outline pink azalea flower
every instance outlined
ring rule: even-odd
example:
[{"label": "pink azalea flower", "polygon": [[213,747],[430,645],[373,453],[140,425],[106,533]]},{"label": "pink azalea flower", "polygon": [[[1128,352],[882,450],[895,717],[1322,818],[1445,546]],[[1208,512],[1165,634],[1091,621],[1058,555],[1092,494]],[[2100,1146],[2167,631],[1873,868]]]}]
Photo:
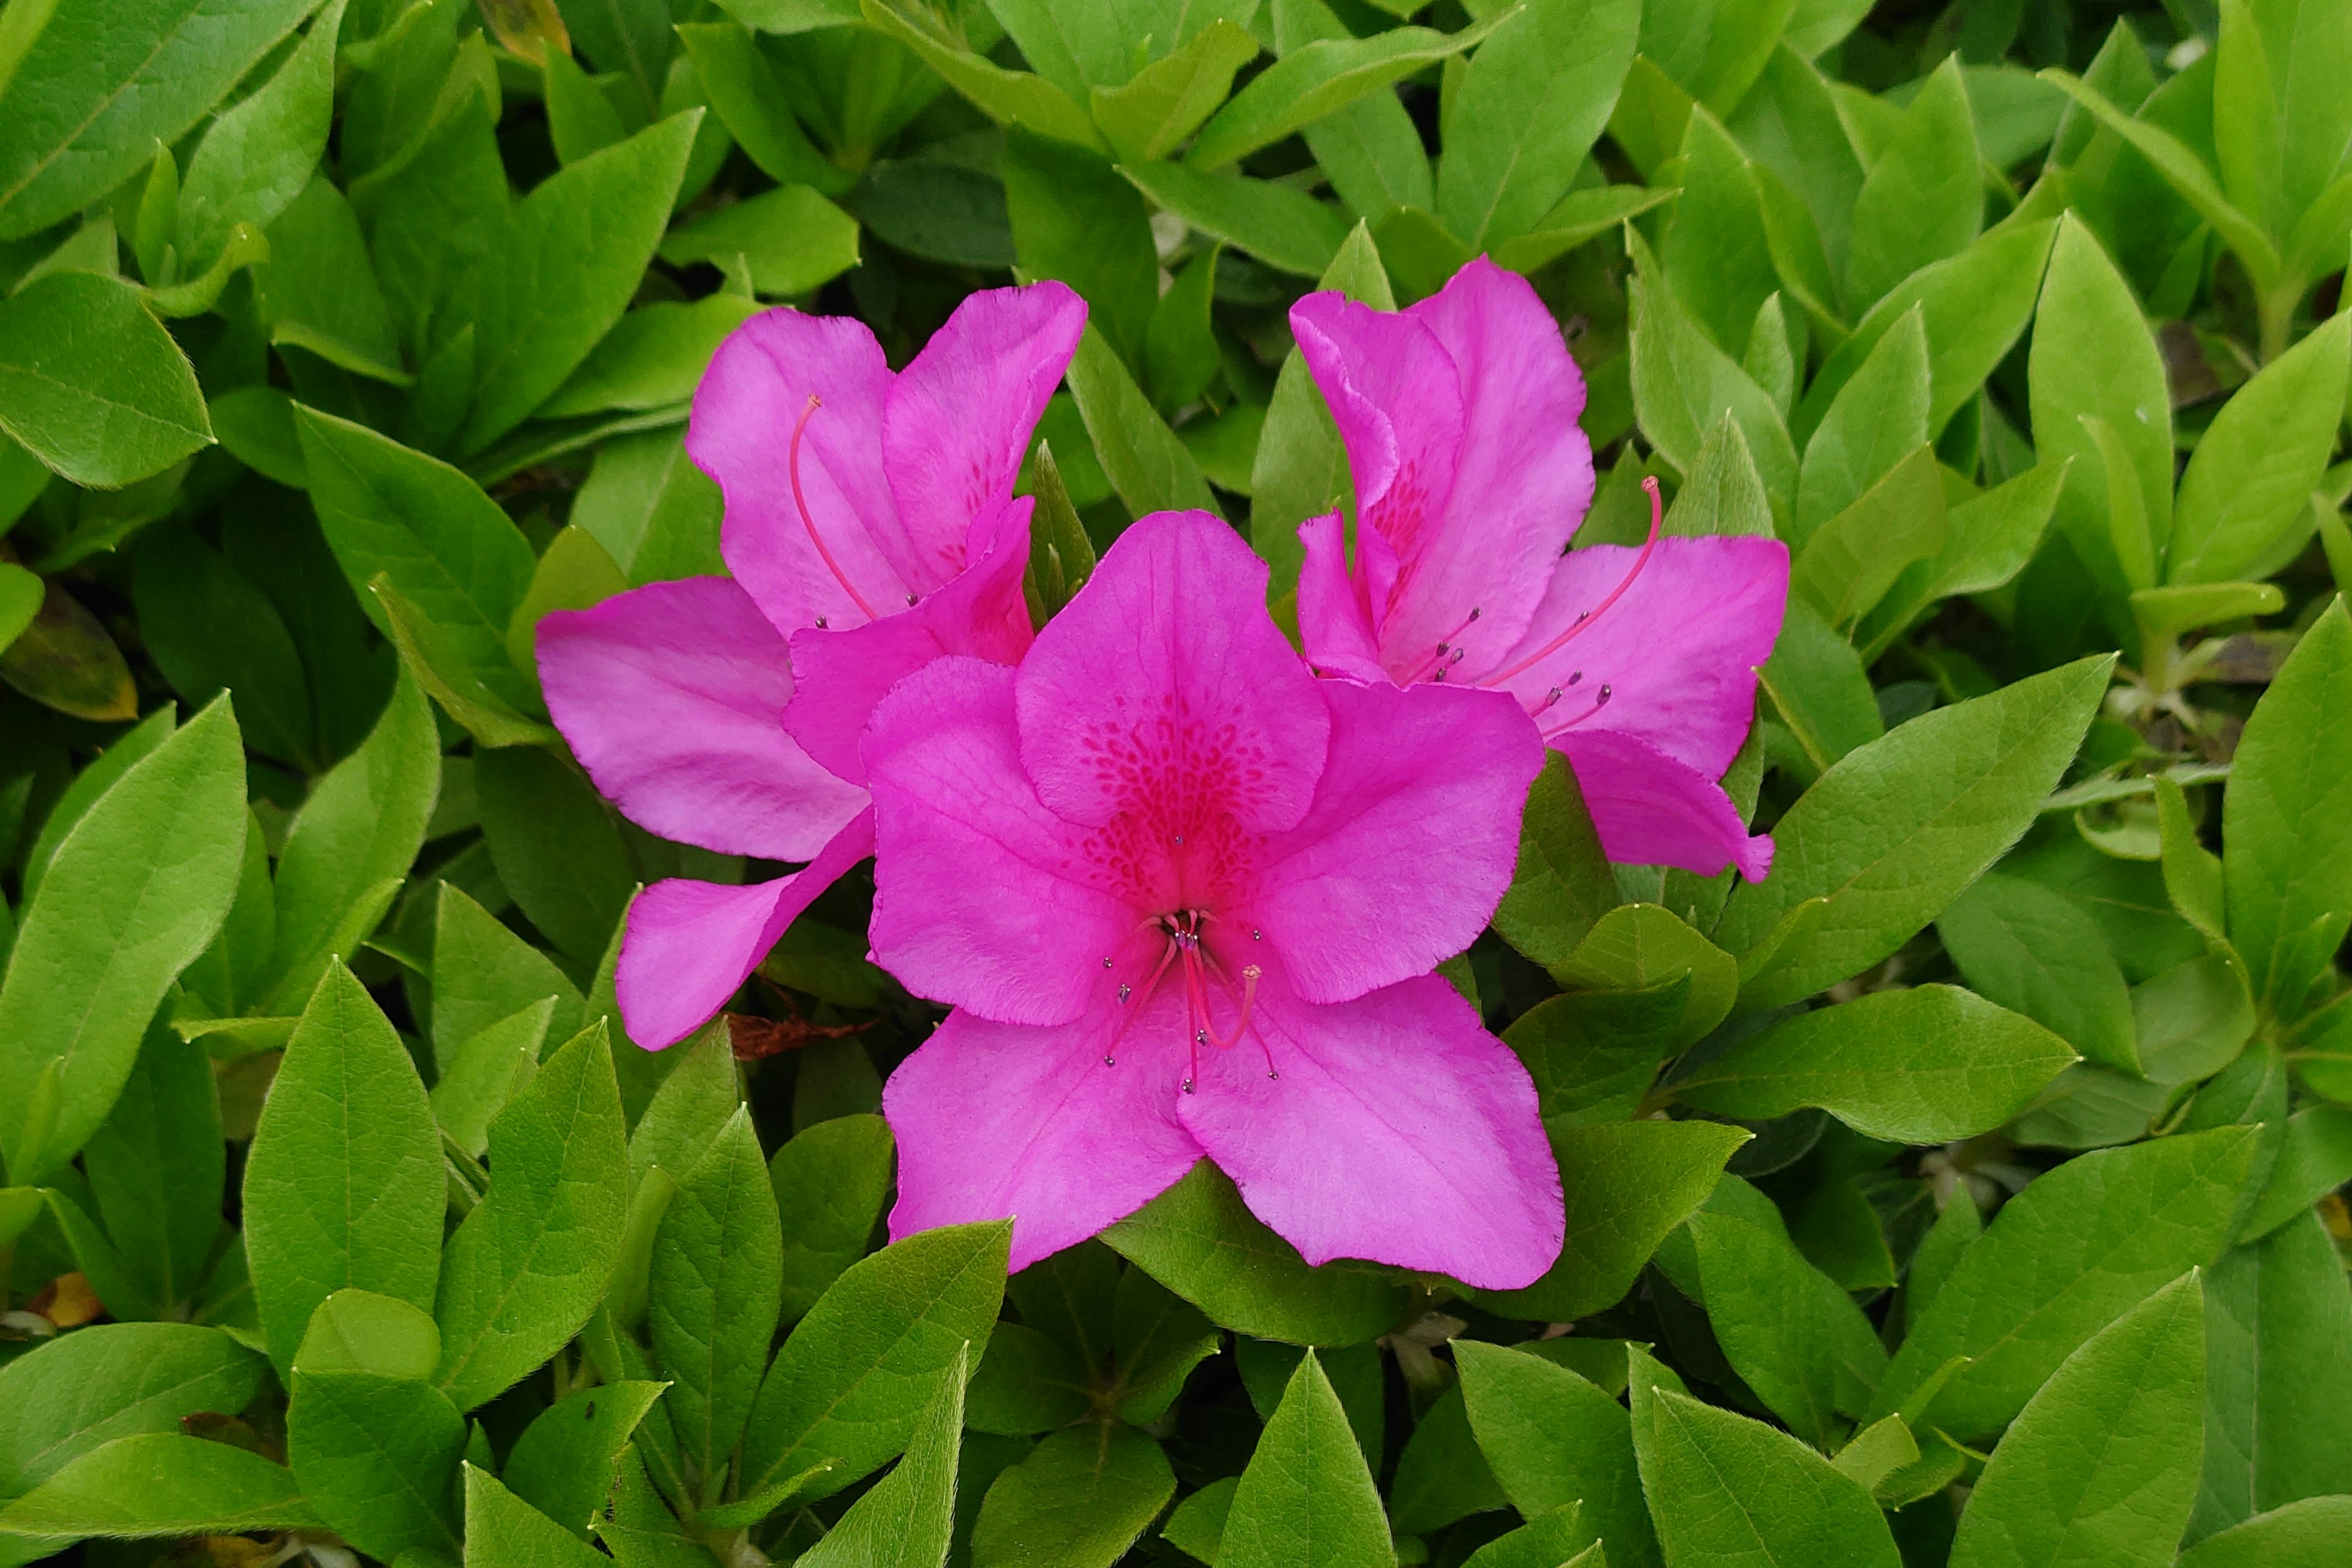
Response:
[{"label": "pink azalea flower", "polygon": [[1525,280],[1480,258],[1463,268],[1441,292],[1399,313],[1376,312],[1331,291],[1307,296],[1290,312],[1297,341],[1333,414],[1348,451],[1359,510],[1352,570],[1341,518],[1327,513],[1300,526],[1306,551],[1297,605],[1307,657],[1324,671],[1403,687],[1430,681],[1509,692],[1572,765],[1607,854],[1620,863],[1675,866],[1710,876],[1733,864],[1752,881],[1769,870],[1772,840],[1751,834],[1719,784],[1754,717],[1755,668],[1769,658],[1786,602],[1787,547],[1769,538],[1660,538],[1654,482],[1651,539],[1640,548],[1599,545],[1564,554],[1593,498],[1590,442],[1577,425],[1586,389],[1550,315]]},{"label": "pink azalea flower", "polygon": [[1564,1236],[1561,1191],[1527,1070],[1432,966],[1469,945],[1511,879],[1522,798],[1542,758],[1534,729],[1505,695],[1316,680],[1265,610],[1266,571],[1227,525],[1202,513],[1157,513],[1133,525],[1015,668],[945,658],[902,681],[877,710],[865,740],[878,842],[875,956],[912,989],[956,1009],[890,1079],[883,1100],[901,1158],[892,1234],[1012,1215],[1015,1268],[1090,1237],[1160,1194],[1205,1155],[1233,1177],[1251,1209],[1313,1261],[1365,1258],[1499,1289],[1528,1284],[1557,1258]]},{"label": "pink azalea flower", "polygon": [[1010,495],[1030,434],[1076,346],[1086,307],[1066,287],[1052,282],[972,294],[902,373],[893,375],[873,334],[856,321],[775,310],[749,321],[721,345],[697,393],[687,450],[725,494],[722,552],[732,575],[647,584],[582,611],[550,614],[539,626],[539,664],[551,715],[599,788],[636,823],[664,837],[715,851],[809,864],[793,875],[741,888],[678,879],[655,883],[632,905],[615,983],[631,1037],[656,1049],[682,1038],[721,1006],[810,901],[874,849],[873,821],[856,740],[875,705],[900,677],[945,653],[1017,661],[1033,636],[1020,585],[1028,553],[1029,500]]}]

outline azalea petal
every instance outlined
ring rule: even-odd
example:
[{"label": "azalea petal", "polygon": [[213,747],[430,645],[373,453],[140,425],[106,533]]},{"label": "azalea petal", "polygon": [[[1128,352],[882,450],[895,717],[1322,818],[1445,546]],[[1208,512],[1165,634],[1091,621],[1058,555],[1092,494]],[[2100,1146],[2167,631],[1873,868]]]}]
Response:
[{"label": "azalea petal", "polygon": [[1769,836],[1749,834],[1738,811],[1717,782],[1636,736],[1602,730],[1578,729],[1552,742],[1570,760],[1607,858],[1619,864],[1671,866],[1712,877],[1732,864],[1750,881],[1761,881],[1770,868],[1774,845]]},{"label": "azalea petal", "polygon": [[975,519],[1009,497],[1033,430],[1075,352],[1087,315],[1084,300],[1061,282],[1045,281],[1026,286],[980,291],[967,297],[890,386],[881,421],[882,455],[909,547],[918,560],[909,585],[928,595],[965,566],[966,532]]},{"label": "azalea petal", "polygon": [[1547,589],[1553,565],[1591,506],[1595,484],[1589,440],[1577,424],[1585,404],[1585,384],[1549,312],[1525,279],[1481,258],[1465,265],[1440,292],[1404,312],[1429,329],[1451,357],[1460,378],[1462,440],[1441,525],[1430,528],[1403,564],[1403,577],[1381,634],[1391,669],[1402,673],[1442,642],[1467,650],[1455,679],[1496,667],[1498,655],[1518,640]]},{"label": "azalea petal", "polygon": [[1333,716],[1328,755],[1313,806],[1297,826],[1266,843],[1247,918],[1277,951],[1298,994],[1313,1003],[1338,1002],[1418,975],[1467,947],[1489,920],[1511,881],[1517,855],[1521,808],[1544,755],[1534,727],[1506,695],[1426,684],[1408,689],[1332,680],[1320,686]]},{"label": "azalea petal", "polygon": [[1385,681],[1390,678],[1379,661],[1378,643],[1363,586],[1349,574],[1342,520],[1336,511],[1307,520],[1297,530],[1305,552],[1297,591],[1297,619],[1303,648],[1310,664],[1319,670],[1340,673],[1360,680]]},{"label": "azalea petal", "polygon": [[1211,1157],[1234,1178],[1250,1209],[1315,1264],[1347,1257],[1448,1275],[1482,1289],[1528,1285],[1557,1259],[1565,1237],[1559,1172],[1538,1119],[1536,1091],[1526,1068],[1444,980],[1426,974],[1339,1005],[1311,1005],[1291,995],[1276,970],[1261,979],[1248,1038],[1225,1050],[1202,1052],[1197,1091],[1179,1100],[1179,1116]]},{"label": "azalea petal", "polygon": [[1171,991],[1154,1003],[1156,1028],[1137,1028],[1108,1050],[1118,1022],[1107,994],[1071,1023],[1045,1027],[992,1023],[960,1008],[891,1076],[882,1105],[898,1147],[898,1198],[889,1220],[893,1240],[938,1226],[1013,1217],[1011,1268],[1018,1269],[1087,1237],[1135,1211],[1184,1175],[1202,1152],[1175,1113],[1186,1058],[1181,1047],[1181,1003]]},{"label": "azalea petal", "polygon": [[1230,526],[1204,512],[1160,512],[1141,519],[1119,536],[1077,596],[1040,633],[1016,679],[1022,760],[1041,798],[1064,818],[1097,826],[1132,811],[1149,830],[1173,837],[1203,828],[1223,813],[1250,831],[1279,831],[1296,825],[1307,810],[1322,764],[1330,721],[1313,676],[1275,625],[1265,605],[1268,570]]},{"label": "azalea petal", "polygon": [[[1428,327],[1408,315],[1379,311],[1328,290],[1307,296],[1293,307],[1290,319],[1299,349],[1331,411],[1349,457],[1360,518],[1371,533],[1360,536],[1360,565],[1376,627],[1388,620],[1398,573],[1417,562],[1443,519],[1464,437],[1463,391],[1454,363]],[[1384,552],[1370,547],[1375,536],[1390,547]]]},{"label": "azalea petal", "polygon": [[[1724,773],[1751,728],[1758,668],[1769,658],[1779,633],[1788,593],[1789,552],[1783,542],[1764,537],[1661,538],[1636,574],[1639,549],[1597,544],[1568,553],[1554,571],[1551,588],[1521,644],[1498,667],[1507,673],[1571,629],[1567,642],[1500,683],[1520,699],[1545,730],[1598,725],[1643,740],[1711,780]],[[1600,606],[1622,584],[1625,591],[1604,609]]]},{"label": "azalea petal", "polygon": [[660,1049],[689,1035],[727,1003],[798,914],[851,868],[874,852],[873,815],[863,811],[803,870],[767,883],[733,887],[677,879],[662,880],[640,892],[630,908],[615,975],[616,997],[630,1037],[646,1048]]},{"label": "azalea petal", "polygon": [[1098,864],[1106,834],[1069,824],[1045,807],[1022,767],[1013,717],[1013,670],[968,658],[940,658],[901,680],[878,707],[866,732],[864,754],[877,821],[877,898],[869,933],[877,960],[916,993],[1007,1024],[1061,1025],[1077,1018],[1111,960],[1140,938],[1133,904],[1105,888]]},{"label": "azalea petal", "polygon": [[1005,665],[1016,664],[1034,638],[1021,582],[1029,554],[1030,497],[992,506],[989,545],[970,568],[911,609],[846,631],[803,629],[791,638],[792,660],[800,680],[783,716],[784,726],[811,756],[842,778],[862,784],[866,776],[858,743],[876,706],[900,679],[942,656],[966,655]]},{"label": "azalea petal", "polygon": [[706,577],[655,584],[624,593],[586,610],[550,612],[537,627],[539,666],[550,712],[599,790],[640,826],[670,839],[720,852],[793,861],[811,858],[866,803],[864,792],[820,767],[786,731],[782,719],[794,689],[784,642],[741,588],[726,578]]},{"label": "azalea petal", "polygon": [[[824,617],[830,626],[849,626],[904,607],[906,593],[931,585],[908,583],[900,563],[910,557],[885,475],[881,437],[884,404],[892,378],[879,344],[863,323],[848,317],[818,317],[780,308],[750,319],[720,345],[697,391],[686,443],[688,453],[723,491],[722,553],[730,568],[781,633],[788,634]],[[793,490],[793,436],[805,411],[797,466],[804,518]]]}]

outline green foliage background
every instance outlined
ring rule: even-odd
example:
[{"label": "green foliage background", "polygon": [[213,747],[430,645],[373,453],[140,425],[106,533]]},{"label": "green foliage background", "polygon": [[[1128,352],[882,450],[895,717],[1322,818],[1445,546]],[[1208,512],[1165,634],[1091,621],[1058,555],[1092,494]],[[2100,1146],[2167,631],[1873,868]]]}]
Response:
[{"label": "green foliage background", "polygon": [[[2340,462],[2352,356],[2352,11],[2336,0],[8,0],[0,46],[0,1561],[528,1564],[1281,1565],[2313,1565],[2352,1561],[2352,1003],[2341,963],[2352,904],[2352,462]],[[795,926],[720,1025],[658,1057],[626,1041],[611,984],[620,918],[642,882],[760,869],[650,837],[605,807],[548,725],[532,661],[536,618],[650,581],[718,571],[719,497],[679,445],[692,387],[719,339],[771,301],[862,317],[901,363],[971,289],[1054,276],[1086,295],[1093,321],[1024,481],[1044,497],[1031,602],[1050,613],[1129,518],[1165,506],[1218,510],[1271,562],[1286,614],[1300,519],[1349,500],[1338,437],[1287,337],[1286,305],[1318,282],[1385,308],[1423,296],[1481,251],[1533,279],[1584,367],[1601,489],[1580,542],[1637,539],[1644,476],[1667,485],[1674,532],[1776,532],[1794,552],[1794,594],[1732,792],[1780,844],[1763,884],[1608,865],[1564,767],[1539,780],[1496,930],[1447,968],[1535,1075],[1569,1198],[1569,1247],[1542,1282],[1502,1295],[1348,1262],[1308,1269],[1208,1166],[1106,1236],[1007,1280],[999,1225],[878,1244],[894,1157],[878,1089],[936,1016],[866,963],[856,879]]]}]

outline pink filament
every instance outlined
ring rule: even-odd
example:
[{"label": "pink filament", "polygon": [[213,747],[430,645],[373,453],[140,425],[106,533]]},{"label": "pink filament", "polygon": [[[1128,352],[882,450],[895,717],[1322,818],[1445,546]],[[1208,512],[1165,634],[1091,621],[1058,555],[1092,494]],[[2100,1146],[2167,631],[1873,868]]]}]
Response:
[{"label": "pink filament", "polygon": [[1600,619],[1631,586],[1645,566],[1659,538],[1663,521],[1662,498],[1657,479],[1652,475],[1641,482],[1649,498],[1652,514],[1647,538],[1629,572],[1597,606],[1582,615],[1540,649],[1499,672],[1485,677],[1476,683],[1483,688],[1496,687],[1543,661]]},{"label": "pink filament", "polygon": [[824,542],[804,500],[799,470],[799,458],[803,436],[810,417],[822,405],[819,397],[812,393],[799,417],[791,437],[788,456],[788,473],[795,504],[811,542],[838,584],[869,621],[880,618],[848,579]]}]

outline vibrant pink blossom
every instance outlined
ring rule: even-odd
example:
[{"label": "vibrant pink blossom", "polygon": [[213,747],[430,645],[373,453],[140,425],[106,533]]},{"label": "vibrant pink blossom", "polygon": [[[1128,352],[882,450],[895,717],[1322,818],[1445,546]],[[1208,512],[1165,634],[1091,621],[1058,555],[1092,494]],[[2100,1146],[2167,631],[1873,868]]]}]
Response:
[{"label": "vibrant pink blossom", "polygon": [[1756,674],[1777,637],[1789,580],[1786,546],[1768,538],[1658,538],[1654,506],[1651,541],[1638,549],[1599,544],[1564,554],[1593,497],[1590,444],[1576,422],[1584,406],[1584,384],[1549,312],[1525,280],[1480,258],[1465,267],[1441,292],[1399,313],[1378,312],[1328,291],[1300,300],[1290,314],[1297,342],[1334,416],[1348,452],[1359,507],[1351,568],[1342,519],[1330,513],[1301,525],[1306,552],[1297,605],[1307,655],[1319,669],[1358,679],[1402,685],[1433,682],[1509,691],[1571,763],[1610,858],[1715,874],[1729,864],[1759,880],[1770,866],[1771,839],[1751,835],[1719,784],[1752,722]]},{"label": "vibrant pink blossom", "polygon": [[697,394],[687,448],[725,495],[722,552],[732,575],[647,584],[583,611],[550,614],[539,627],[539,662],[551,715],[599,788],[635,822],[666,837],[720,852],[809,865],[782,879],[742,888],[674,879],[650,887],[632,906],[615,984],[631,1037],[656,1049],[684,1037],[726,1002],[794,917],[874,847],[857,737],[876,704],[898,679],[943,653],[1017,661],[1032,639],[1020,584],[1027,557],[1030,501],[1010,495],[1030,434],[1077,344],[1086,307],[1066,287],[1051,283],[972,294],[902,373],[893,375],[873,334],[857,321],[776,310],[751,320],[722,344]]},{"label": "vibrant pink blossom", "polygon": [[893,1233],[1012,1215],[1016,1268],[1093,1235],[1163,1191],[1205,1155],[1232,1176],[1251,1209],[1313,1261],[1361,1257],[1503,1289],[1528,1284],[1556,1258],[1563,1237],[1562,1195],[1527,1070],[1432,966],[1465,948],[1492,914],[1513,873],[1521,801],[1542,757],[1534,728],[1504,695],[1316,680],[1265,610],[1265,570],[1227,525],[1202,513],[1159,513],[1132,526],[1016,668],[945,658],[903,680],[877,709],[864,742],[878,844],[873,952],[908,986],[956,1010],[890,1079],[883,1101],[901,1157]]}]

